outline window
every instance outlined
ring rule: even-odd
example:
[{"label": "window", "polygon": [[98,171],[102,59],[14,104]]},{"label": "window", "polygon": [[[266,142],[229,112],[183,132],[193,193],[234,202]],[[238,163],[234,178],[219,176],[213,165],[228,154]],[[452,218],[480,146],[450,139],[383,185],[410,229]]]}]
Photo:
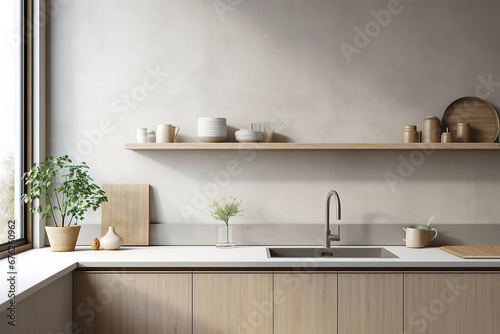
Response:
[{"label": "window", "polygon": [[0,252],[7,249],[8,241],[15,238],[17,251],[27,248],[31,242],[31,215],[27,213],[27,208],[21,204],[20,198],[24,190],[22,175],[31,162],[32,133],[31,129],[32,101],[32,24],[32,7],[30,1],[8,0],[1,0],[0,5]]}]

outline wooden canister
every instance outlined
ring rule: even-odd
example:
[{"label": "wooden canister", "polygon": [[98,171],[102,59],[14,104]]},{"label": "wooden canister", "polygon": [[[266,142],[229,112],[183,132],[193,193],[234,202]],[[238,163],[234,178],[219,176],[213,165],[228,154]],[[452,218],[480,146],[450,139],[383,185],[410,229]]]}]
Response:
[{"label": "wooden canister", "polygon": [[443,132],[441,136],[441,142],[444,143],[453,143],[454,141],[453,134],[449,132]]},{"label": "wooden canister", "polygon": [[417,131],[417,127],[414,125],[406,125],[408,126],[404,126],[404,128],[402,132],[402,143],[418,143],[419,141],[419,134]]},{"label": "wooden canister", "polygon": [[458,123],[457,126],[457,142],[470,142],[471,140],[471,128],[469,123]]},{"label": "wooden canister", "polygon": [[443,132],[441,136],[441,143],[452,143],[454,142],[454,138],[453,133],[449,132],[448,128],[446,128],[446,132]]},{"label": "wooden canister", "polygon": [[441,141],[441,137],[440,120],[435,116],[428,116],[423,119],[422,125],[422,134],[421,139],[422,143],[438,143]]}]

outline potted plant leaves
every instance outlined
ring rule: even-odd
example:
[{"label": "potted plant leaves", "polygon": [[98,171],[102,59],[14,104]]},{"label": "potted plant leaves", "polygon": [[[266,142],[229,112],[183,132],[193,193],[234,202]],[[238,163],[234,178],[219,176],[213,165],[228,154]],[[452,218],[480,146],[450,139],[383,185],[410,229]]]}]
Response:
[{"label": "potted plant leaves", "polygon": [[234,196],[227,197],[223,196],[220,200],[214,200],[209,206],[211,209],[210,215],[217,221],[221,221],[225,223],[225,226],[220,226],[216,228],[216,236],[217,240],[216,247],[235,247],[234,236],[234,228],[229,226],[229,219],[234,216],[242,216],[241,213],[247,211],[247,208],[241,208],[243,200],[239,200]]},{"label": "potted plant leaves", "polygon": [[55,226],[45,226],[52,251],[71,251],[75,249],[76,243],[81,226],[77,225],[78,221],[83,220],[85,212],[90,209],[96,211],[102,203],[108,201],[103,190],[97,185],[93,183],[93,179],[89,175],[89,166],[84,162],[75,165],[67,154],[57,158],[50,156],[42,162],[32,164],[30,171],[22,175],[28,190],[22,197],[23,203],[38,202],[30,208],[31,213],[38,212],[40,219],[53,220]]}]

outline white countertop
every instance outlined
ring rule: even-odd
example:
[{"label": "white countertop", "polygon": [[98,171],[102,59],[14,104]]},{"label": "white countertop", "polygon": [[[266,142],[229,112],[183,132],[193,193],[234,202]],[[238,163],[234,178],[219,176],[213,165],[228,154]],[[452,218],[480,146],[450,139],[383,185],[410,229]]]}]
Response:
[{"label": "white countertop", "polygon": [[[437,270],[447,268],[467,269],[484,268],[495,270],[500,270],[500,259],[469,259],[465,260],[437,248],[410,249],[403,246],[385,246],[386,249],[398,256],[398,258],[267,258],[266,246],[245,246],[228,249],[219,249],[212,246],[151,246],[147,247],[125,247],[116,251],[94,251],[87,247],[79,247],[73,252],[53,252],[48,248],[36,249],[21,253],[15,256],[15,267],[17,274],[16,298],[17,302],[23,299],[77,268],[160,268],[166,270],[170,268],[177,268],[188,271],[200,269],[215,268],[228,268],[228,270],[246,268],[260,268],[270,270],[284,268],[290,268],[296,270],[313,270],[319,268],[339,269],[374,268],[391,268],[397,270],[401,270],[413,268],[432,268]],[[9,286],[6,278],[1,278],[0,283],[0,312],[7,308],[9,300],[7,294]],[[0,267],[4,277],[9,276],[9,265],[6,258],[0,261]]]}]

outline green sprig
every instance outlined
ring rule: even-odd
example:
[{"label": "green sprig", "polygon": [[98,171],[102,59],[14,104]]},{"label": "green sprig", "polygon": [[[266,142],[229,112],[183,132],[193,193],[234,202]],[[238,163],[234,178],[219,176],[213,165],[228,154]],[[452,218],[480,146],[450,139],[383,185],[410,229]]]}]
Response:
[{"label": "green sprig", "polygon": [[223,221],[228,228],[229,219],[234,216],[243,216],[240,214],[249,210],[246,208],[241,208],[243,201],[239,199],[232,195],[228,198],[223,195],[220,200],[215,200],[208,205],[212,209],[210,213],[213,218],[217,221]]}]

